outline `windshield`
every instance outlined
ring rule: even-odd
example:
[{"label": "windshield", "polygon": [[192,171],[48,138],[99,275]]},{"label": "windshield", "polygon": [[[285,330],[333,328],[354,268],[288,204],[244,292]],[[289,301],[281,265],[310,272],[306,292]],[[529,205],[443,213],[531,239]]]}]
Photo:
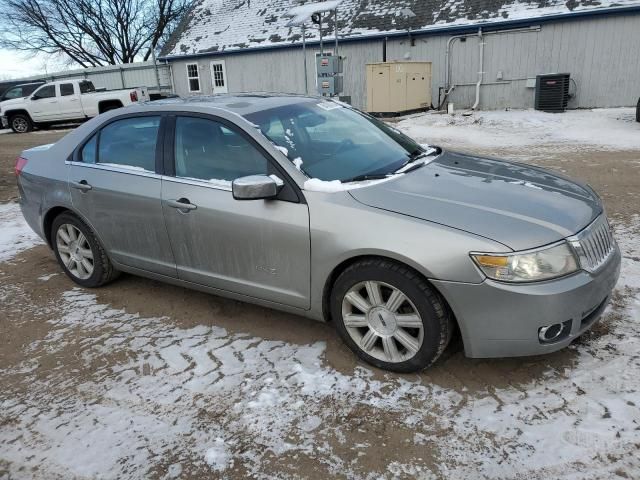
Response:
[{"label": "windshield", "polygon": [[409,162],[411,157],[423,152],[423,148],[415,142],[401,133],[375,118],[334,102],[315,100],[310,102],[297,103],[245,115],[247,119],[258,126],[262,133],[281,149],[295,165],[310,177],[328,181],[337,180],[344,181],[363,176],[373,176],[391,173]]}]

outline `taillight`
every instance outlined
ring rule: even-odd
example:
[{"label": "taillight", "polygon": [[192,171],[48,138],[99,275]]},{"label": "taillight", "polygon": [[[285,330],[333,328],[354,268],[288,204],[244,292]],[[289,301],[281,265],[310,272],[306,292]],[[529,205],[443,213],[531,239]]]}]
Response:
[{"label": "taillight", "polygon": [[136,91],[131,91],[130,94],[130,98],[132,102],[137,102],[138,100],[138,96]]},{"label": "taillight", "polygon": [[15,176],[19,176],[26,165],[28,160],[22,157],[18,157],[16,161],[15,168]]}]

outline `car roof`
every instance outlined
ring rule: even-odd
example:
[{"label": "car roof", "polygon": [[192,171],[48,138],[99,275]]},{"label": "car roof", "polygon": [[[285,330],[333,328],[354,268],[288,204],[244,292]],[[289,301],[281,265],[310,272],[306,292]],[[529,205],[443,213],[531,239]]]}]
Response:
[{"label": "car roof", "polygon": [[154,106],[174,106],[179,109],[183,108],[187,111],[189,106],[208,107],[219,109],[244,116],[250,114],[275,108],[290,105],[302,103],[329,101],[327,97],[311,96],[293,94],[271,93],[258,92],[254,93],[224,94],[206,96],[197,96],[185,98],[177,97],[149,102],[145,105]]},{"label": "car roof", "polygon": [[47,83],[43,81],[38,81],[34,82],[30,82],[28,83],[17,84],[9,88],[20,87],[36,85],[41,85],[45,83]]}]

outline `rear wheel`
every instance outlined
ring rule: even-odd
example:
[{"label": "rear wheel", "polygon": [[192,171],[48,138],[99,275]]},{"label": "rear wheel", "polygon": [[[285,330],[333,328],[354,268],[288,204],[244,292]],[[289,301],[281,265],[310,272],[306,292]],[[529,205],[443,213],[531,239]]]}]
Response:
[{"label": "rear wheel", "polygon": [[51,236],[54,250],[57,260],[67,275],[75,282],[84,287],[99,287],[115,279],[118,273],[113,267],[104,249],[91,229],[75,215],[68,213],[63,213],[53,221]]},{"label": "rear wheel", "polygon": [[33,124],[29,116],[25,114],[15,114],[10,117],[9,124],[12,130],[16,133],[25,133],[30,132],[33,128]]},{"label": "rear wheel", "polygon": [[345,270],[336,281],[331,296],[331,310],[336,329],[345,342],[360,358],[377,367],[398,372],[411,372],[421,370],[433,364],[446,348],[453,331],[453,323],[443,300],[424,278],[410,268],[387,260],[374,258],[356,262]]}]

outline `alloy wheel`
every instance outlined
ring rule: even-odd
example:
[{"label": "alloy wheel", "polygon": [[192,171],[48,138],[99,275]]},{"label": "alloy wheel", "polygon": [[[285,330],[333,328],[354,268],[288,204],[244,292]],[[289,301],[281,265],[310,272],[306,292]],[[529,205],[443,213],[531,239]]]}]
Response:
[{"label": "alloy wheel", "polygon": [[349,335],[359,348],[369,355],[379,360],[391,363],[400,363],[412,358],[421,348],[424,337],[424,328],[421,316],[416,307],[401,290],[384,282],[372,281],[366,281],[357,284],[347,291],[342,302],[342,316],[344,324]]},{"label": "alloy wheel", "polygon": [[12,125],[14,130],[20,133],[24,133],[28,131],[28,125],[27,121],[23,118],[21,117],[17,117],[12,120]]},{"label": "alloy wheel", "polygon": [[87,279],[93,274],[94,268],[94,256],[90,245],[84,234],[75,226],[71,224],[61,224],[57,231],[56,238],[56,244],[59,255],[62,261],[71,274],[80,279]]}]

